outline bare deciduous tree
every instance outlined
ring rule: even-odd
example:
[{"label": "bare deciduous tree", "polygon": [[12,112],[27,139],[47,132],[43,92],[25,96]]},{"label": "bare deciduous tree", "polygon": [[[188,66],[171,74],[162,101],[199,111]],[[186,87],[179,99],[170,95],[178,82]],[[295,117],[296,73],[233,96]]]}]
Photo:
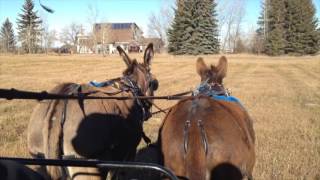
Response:
[{"label": "bare deciduous tree", "polygon": [[52,48],[52,47],[54,43],[57,39],[57,34],[56,30],[51,30],[49,29],[49,25],[47,19],[48,18],[44,15],[41,15],[42,22],[41,27],[41,45],[45,53],[47,54],[50,48]]},{"label": "bare deciduous tree", "polygon": [[48,53],[48,51],[52,48],[54,43],[57,39],[57,34],[56,30],[50,30],[46,32],[45,31],[44,37],[45,41],[44,42],[45,52]]},{"label": "bare deciduous tree", "polygon": [[225,1],[221,6],[220,4],[221,9],[219,9],[220,14],[219,16],[220,34],[223,40],[222,43],[222,50],[225,51],[230,51],[234,52],[235,49],[237,49],[237,44],[242,40],[238,39],[240,38],[241,28],[242,21],[245,14],[245,0],[232,0],[230,1]]},{"label": "bare deciduous tree", "polygon": [[65,26],[62,30],[60,34],[60,40],[63,44],[73,46],[71,47],[75,49],[77,44],[77,36],[81,33],[83,33],[83,26],[80,24],[74,23],[74,22],[69,25]]},{"label": "bare deciduous tree", "polygon": [[97,22],[98,24],[99,12],[99,8],[98,10],[97,6],[92,6],[94,5],[90,4],[86,7],[88,7],[87,12],[87,20],[90,30],[90,34],[92,41],[90,41],[90,47],[88,43],[88,47],[92,49],[95,53],[95,48],[97,45],[97,35],[94,26]]},{"label": "bare deciduous tree", "polygon": [[173,19],[173,12],[168,8],[170,7],[166,6],[163,5],[159,12],[155,13],[153,12],[150,16],[149,18],[148,31],[149,36],[156,37],[160,38],[164,43],[166,47],[167,44],[167,31]]},{"label": "bare deciduous tree", "polygon": [[264,42],[263,37],[260,36],[256,31],[256,26],[252,25],[252,27],[248,29],[246,33],[246,37],[243,38],[243,43],[247,52],[257,54],[261,54],[263,50],[264,46],[263,47]]}]

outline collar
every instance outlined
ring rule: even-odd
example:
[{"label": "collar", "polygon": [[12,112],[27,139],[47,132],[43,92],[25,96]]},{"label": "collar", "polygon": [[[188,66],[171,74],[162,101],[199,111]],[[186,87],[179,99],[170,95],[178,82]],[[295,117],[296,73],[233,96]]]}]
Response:
[{"label": "collar", "polygon": [[230,95],[228,91],[224,88],[223,84],[215,83],[208,83],[209,78],[207,80],[201,83],[192,94],[194,96],[201,95],[199,94],[210,96],[228,96]]}]

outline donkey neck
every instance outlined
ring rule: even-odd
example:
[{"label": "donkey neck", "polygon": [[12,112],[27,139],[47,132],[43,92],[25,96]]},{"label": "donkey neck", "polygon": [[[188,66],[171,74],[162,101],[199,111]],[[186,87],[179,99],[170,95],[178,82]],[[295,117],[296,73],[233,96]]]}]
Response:
[{"label": "donkey neck", "polygon": [[[141,79],[140,82],[140,83],[133,81],[128,77],[125,76],[123,79],[124,86],[126,86],[131,93],[132,96],[134,97],[141,96],[145,96],[146,92],[146,85],[145,78],[142,82],[144,83],[141,83]],[[138,111],[141,110],[142,112],[142,121],[146,120],[148,119],[150,115],[149,110],[151,106],[151,105],[148,100],[135,99],[134,102],[135,103],[131,105],[139,107],[134,111]]]},{"label": "donkey neck", "polygon": [[[118,105],[119,108],[122,114],[125,118],[125,119],[130,120],[128,121],[134,120],[134,122],[137,122],[141,124],[145,119],[149,111],[149,107],[147,107],[143,101],[138,99],[130,99],[122,101],[117,101]],[[121,95],[123,96],[134,97],[138,96],[133,92],[129,91],[130,92],[125,92]]]}]

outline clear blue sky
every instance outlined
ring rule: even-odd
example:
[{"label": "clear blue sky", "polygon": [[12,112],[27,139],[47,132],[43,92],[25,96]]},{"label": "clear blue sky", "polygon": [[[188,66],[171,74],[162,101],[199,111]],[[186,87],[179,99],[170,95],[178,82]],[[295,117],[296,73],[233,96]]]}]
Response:
[{"label": "clear blue sky", "polygon": [[[173,6],[175,1],[176,0],[42,0],[42,3],[50,7],[56,11],[52,14],[47,13],[41,8],[40,8],[38,0],[35,1],[35,9],[38,10],[38,15],[46,17],[49,23],[49,28],[59,30],[63,27],[72,22],[80,23],[87,27],[88,23],[88,5],[91,5],[99,10],[99,21],[118,22],[136,22],[146,34],[147,30],[148,18],[152,12],[158,12],[162,6]],[[18,13],[21,13],[21,10],[24,0],[0,0],[0,23],[2,24],[7,17],[14,23],[14,27],[16,27],[16,21]],[[261,8],[261,0],[246,0],[246,14],[243,26],[248,29],[256,26],[257,16],[258,18]],[[320,20],[320,0],[313,0],[317,10],[317,16]],[[223,2],[228,0],[217,0],[218,4],[223,4]]]}]

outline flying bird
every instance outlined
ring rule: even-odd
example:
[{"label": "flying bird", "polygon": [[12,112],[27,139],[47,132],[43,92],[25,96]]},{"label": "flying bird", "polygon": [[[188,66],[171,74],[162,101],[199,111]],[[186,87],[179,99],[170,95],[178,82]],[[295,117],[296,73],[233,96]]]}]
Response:
[{"label": "flying bird", "polygon": [[54,13],[54,10],[42,4],[40,0],[39,1],[40,6],[48,12],[50,13]]}]

